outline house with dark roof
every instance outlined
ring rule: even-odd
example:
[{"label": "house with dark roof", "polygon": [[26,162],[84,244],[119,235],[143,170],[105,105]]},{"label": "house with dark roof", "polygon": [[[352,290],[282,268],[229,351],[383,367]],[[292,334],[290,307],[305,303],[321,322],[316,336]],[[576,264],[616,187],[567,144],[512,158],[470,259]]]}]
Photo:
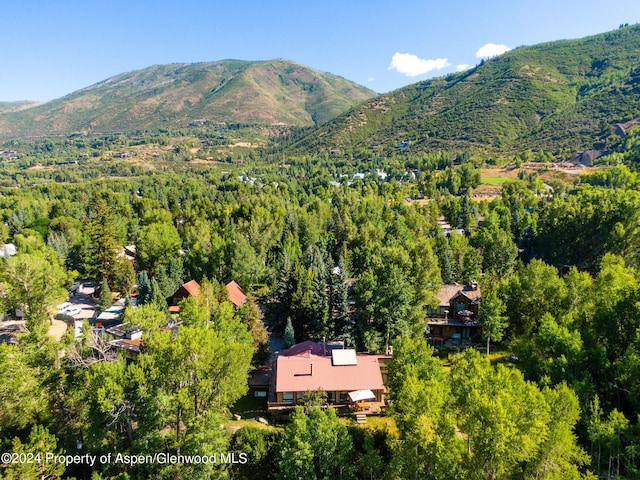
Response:
[{"label": "house with dark roof", "polygon": [[443,285],[438,295],[439,303],[438,307],[427,312],[429,318],[427,336],[431,342],[439,344],[451,340],[459,344],[466,342],[479,340],[483,328],[478,321],[478,314],[481,297],[480,287],[474,281],[469,285],[461,285],[456,283]]},{"label": "house with dark roof", "polygon": [[19,344],[18,338],[20,334],[28,333],[28,330],[24,324],[24,323],[13,322],[2,322],[0,325],[0,343],[4,343],[8,344],[17,345]]},{"label": "house with dark roof", "polygon": [[269,397],[269,410],[273,412],[293,409],[306,392],[320,389],[327,393],[328,404],[338,405],[350,403],[363,394],[372,402],[376,402],[382,405],[385,401],[386,390],[383,379],[383,374],[386,370],[385,361],[391,356],[359,353],[352,349],[332,349],[323,344],[307,341],[280,352],[274,362]]},{"label": "house with dark roof", "polygon": [[128,352],[127,359],[133,359],[135,354],[139,354],[143,345],[142,340],[142,329],[136,325],[131,325],[128,323],[122,323],[106,328],[106,332],[114,338],[107,343],[113,348],[126,350]]},{"label": "house with dark roof", "polygon": [[[143,331],[139,325],[132,325],[127,322],[115,325],[105,329],[106,332],[114,338],[107,343],[113,348],[126,350],[128,360],[134,359],[137,354],[140,353],[145,344],[142,339]],[[182,322],[172,319],[160,327],[160,331],[169,331],[173,337],[177,334],[178,329]]]},{"label": "house with dark roof", "polygon": [[118,258],[125,258],[133,267],[137,273],[139,269],[138,263],[136,259],[136,247],[135,243],[130,245],[127,245],[121,248],[118,253]]}]

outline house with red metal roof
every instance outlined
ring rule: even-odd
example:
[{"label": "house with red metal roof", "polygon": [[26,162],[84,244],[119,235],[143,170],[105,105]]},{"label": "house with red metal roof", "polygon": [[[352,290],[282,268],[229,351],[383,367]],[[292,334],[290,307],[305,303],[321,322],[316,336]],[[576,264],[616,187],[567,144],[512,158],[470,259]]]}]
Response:
[{"label": "house with red metal roof", "polygon": [[197,281],[191,280],[181,286],[173,295],[170,300],[169,312],[172,314],[176,314],[180,312],[180,308],[178,304],[180,301],[191,297],[195,298],[199,295],[200,286]]},{"label": "house with red metal roof", "polygon": [[269,410],[279,410],[293,408],[306,392],[320,389],[327,393],[328,404],[347,404],[354,398],[352,394],[358,391],[370,391],[369,398],[372,402],[384,402],[386,390],[383,379],[385,368],[385,362],[390,356],[359,353],[351,349],[331,349],[321,344],[307,341],[296,345],[279,353],[275,361],[269,398]]},{"label": "house with red metal roof", "polygon": [[192,297],[197,297],[199,293],[200,287],[197,281],[191,279],[190,281],[182,285],[174,294],[172,298],[177,301],[187,298]]},{"label": "house with red metal roof", "polygon": [[[178,304],[181,300],[192,297],[195,298],[198,296],[200,290],[200,286],[196,280],[190,280],[190,281],[182,285],[173,295],[170,300],[169,312],[175,314],[179,313],[180,309]],[[229,299],[237,308],[245,302],[247,298],[243,290],[236,282],[232,280],[225,287],[228,293]]]},{"label": "house with red metal roof", "polygon": [[227,290],[229,296],[229,300],[236,306],[236,308],[240,307],[247,299],[246,295],[240,286],[233,280],[225,286]]}]

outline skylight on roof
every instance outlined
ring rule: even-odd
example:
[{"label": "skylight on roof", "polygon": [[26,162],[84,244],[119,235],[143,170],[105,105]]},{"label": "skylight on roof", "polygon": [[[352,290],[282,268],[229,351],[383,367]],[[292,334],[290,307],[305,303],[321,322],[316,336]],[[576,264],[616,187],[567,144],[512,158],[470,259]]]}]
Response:
[{"label": "skylight on roof", "polygon": [[356,351],[353,349],[342,349],[340,350],[332,350],[332,365],[336,366],[357,365]]}]

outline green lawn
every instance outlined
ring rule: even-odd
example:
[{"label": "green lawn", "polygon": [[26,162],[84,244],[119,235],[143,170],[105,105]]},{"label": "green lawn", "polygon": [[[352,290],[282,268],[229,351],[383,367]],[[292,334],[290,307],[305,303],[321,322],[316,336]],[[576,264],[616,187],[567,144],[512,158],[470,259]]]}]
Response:
[{"label": "green lawn", "polygon": [[495,185],[500,185],[512,179],[505,177],[482,177],[481,182],[482,184]]},{"label": "green lawn", "polygon": [[282,426],[261,423],[251,418],[249,419],[233,420],[229,420],[223,423],[225,429],[230,432],[234,433],[241,428],[247,426],[263,430],[272,431],[281,431],[283,430]]},{"label": "green lawn", "polygon": [[513,352],[506,350],[502,350],[496,349],[495,352],[492,348],[490,355],[489,353],[489,358],[492,365],[496,365],[498,363],[504,363],[507,365],[513,365],[504,361],[504,357],[512,354]]},{"label": "green lawn", "polygon": [[262,429],[273,430],[279,429],[270,424],[268,425],[256,421],[254,417],[264,417],[271,423],[271,419],[267,409],[267,401],[266,397],[255,397],[251,391],[237,401],[229,411],[233,414],[238,414],[242,416],[241,420],[236,420],[230,419],[223,423],[226,429],[233,432],[244,426],[250,426]]}]

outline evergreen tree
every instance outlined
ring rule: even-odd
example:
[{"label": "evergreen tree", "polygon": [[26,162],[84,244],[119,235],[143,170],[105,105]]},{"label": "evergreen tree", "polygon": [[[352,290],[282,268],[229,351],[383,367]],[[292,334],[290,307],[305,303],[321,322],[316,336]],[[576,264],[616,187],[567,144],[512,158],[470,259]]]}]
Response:
[{"label": "evergreen tree", "polygon": [[329,332],[329,327],[328,323],[329,315],[329,285],[328,280],[329,274],[326,262],[318,247],[314,246],[311,251],[309,262],[309,267],[313,276],[312,281],[310,329],[310,334],[318,338],[325,337]]},{"label": "evergreen tree", "polygon": [[292,283],[295,287],[291,299],[291,318],[295,331],[297,339],[305,339],[309,337],[312,332],[310,321],[314,312],[313,295],[313,286],[314,274],[312,268],[306,268],[300,261],[296,261],[292,273]]},{"label": "evergreen tree", "polygon": [[[457,221],[457,227],[465,230],[469,231],[474,228],[477,224],[477,209],[475,204],[469,197],[469,193],[463,197],[461,202],[459,215]],[[473,192],[469,192],[470,194]]]},{"label": "evergreen tree", "polygon": [[112,295],[111,290],[108,283],[106,278],[103,278],[100,288],[100,295],[99,306],[102,311],[107,310],[113,303]]},{"label": "evergreen tree", "polygon": [[166,271],[167,276],[171,291],[168,296],[173,295],[180,287],[185,281],[183,260],[182,257],[171,257],[167,266]]},{"label": "evergreen tree", "polygon": [[3,469],[3,478],[10,480],[37,479],[62,479],[65,472],[65,467],[63,463],[44,461],[47,454],[52,454],[59,455],[63,453],[57,446],[58,440],[54,434],[50,433],[46,427],[37,424],[32,427],[26,443],[22,443],[18,437],[13,438],[10,449],[14,453],[20,455],[36,455],[43,461],[9,462]]},{"label": "evergreen tree", "polygon": [[149,303],[150,295],[150,281],[147,272],[144,270],[139,273],[138,278],[138,285],[137,289],[138,293],[137,299],[137,303],[141,305]]},{"label": "evergreen tree", "polygon": [[440,229],[438,229],[438,233],[435,237],[435,252],[437,256],[443,283],[449,284],[454,282],[454,270],[452,264],[452,255],[446,238]]},{"label": "evergreen tree", "polygon": [[238,311],[238,316],[246,326],[252,337],[253,341],[254,350],[253,365],[260,365],[266,362],[269,356],[269,334],[262,319],[262,315],[260,310],[252,297],[248,297],[246,301],[241,306]]},{"label": "evergreen tree", "polygon": [[274,292],[272,305],[274,306],[272,310],[273,321],[281,332],[284,330],[286,319],[290,317],[292,313],[291,306],[294,289],[293,274],[293,265],[288,254],[284,251],[280,258],[281,263],[276,273],[277,283]]},{"label": "evergreen tree", "polygon": [[334,331],[336,338],[344,342],[344,344],[351,347],[355,347],[356,343],[356,332],[355,319],[350,315],[349,308],[348,286],[347,282],[348,274],[346,263],[341,255],[337,267],[332,275],[332,303],[331,310],[333,319]]},{"label": "evergreen tree", "polygon": [[283,348],[285,349],[289,348],[295,344],[295,333],[290,316],[287,320],[283,338]]},{"label": "evergreen tree", "polygon": [[110,284],[116,285],[119,244],[115,213],[104,198],[98,198],[94,200],[90,216],[91,219],[88,226],[89,248],[87,262],[87,268],[90,274],[100,283],[105,277]]},{"label": "evergreen tree", "polygon": [[167,311],[167,298],[158,282],[155,278],[152,278],[150,282],[150,286],[148,299],[147,303],[155,305],[159,309],[163,311]]}]

